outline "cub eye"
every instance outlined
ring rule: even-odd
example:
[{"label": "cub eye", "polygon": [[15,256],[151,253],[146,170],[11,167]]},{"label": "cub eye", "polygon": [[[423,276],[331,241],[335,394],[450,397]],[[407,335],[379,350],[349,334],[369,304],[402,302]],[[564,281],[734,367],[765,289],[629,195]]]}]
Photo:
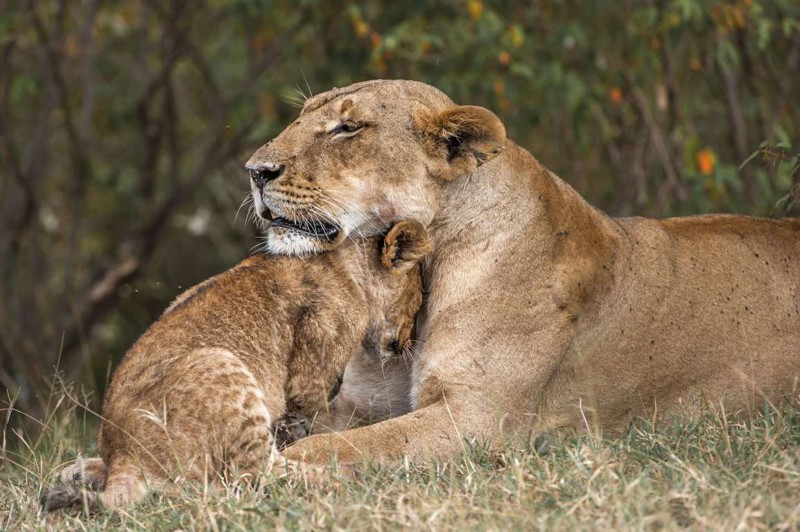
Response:
[{"label": "cub eye", "polygon": [[344,137],[353,135],[362,129],[363,129],[364,125],[351,122],[345,122],[338,125],[332,129],[329,133],[332,136],[342,136]]}]

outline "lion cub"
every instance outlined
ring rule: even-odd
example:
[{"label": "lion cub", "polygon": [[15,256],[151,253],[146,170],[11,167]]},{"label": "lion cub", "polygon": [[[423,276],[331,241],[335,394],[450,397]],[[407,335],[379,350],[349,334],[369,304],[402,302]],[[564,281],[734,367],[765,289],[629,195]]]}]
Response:
[{"label": "lion cub", "polygon": [[376,337],[384,339],[378,348],[400,350],[409,343],[414,317],[423,300],[419,261],[431,248],[426,230],[417,222],[405,221],[395,224],[383,238],[348,243],[328,253],[303,259],[259,254],[183,293],[131,348],[116,371],[106,395],[98,440],[100,458],[82,460],[65,470],[61,479],[82,481],[100,493],[86,493],[69,484],[52,489],[41,498],[46,510],[82,504],[85,496],[91,507],[114,508],[139,501],[149,489],[156,489],[177,478],[201,480],[235,473],[257,475],[275,454],[270,425],[289,410],[310,417],[325,408],[330,391],[350,358]]}]

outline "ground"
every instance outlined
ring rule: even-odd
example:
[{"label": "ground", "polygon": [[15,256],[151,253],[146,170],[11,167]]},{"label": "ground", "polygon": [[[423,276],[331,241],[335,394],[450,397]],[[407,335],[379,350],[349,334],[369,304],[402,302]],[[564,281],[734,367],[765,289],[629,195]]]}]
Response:
[{"label": "ground", "polygon": [[40,440],[6,429],[4,444],[5,459],[0,462],[0,529],[190,529],[360,529],[364,528],[393,529],[404,527],[439,529],[487,528],[492,529],[678,529],[687,527],[706,529],[799,529],[800,518],[800,414],[795,409],[766,407],[760,416],[747,422],[709,412],[703,419],[687,423],[671,422],[655,427],[643,421],[620,437],[575,436],[541,456],[526,446],[489,451],[473,444],[453,463],[381,468],[366,466],[357,477],[313,482],[302,474],[270,483],[264,492],[206,489],[202,486],[183,486],[175,495],[152,494],[145,502],[124,513],[90,517],[60,513],[41,518],[38,514],[38,495],[43,486],[51,485],[59,465],[73,458],[79,450],[91,456],[94,425],[72,411],[68,416],[50,419]]}]

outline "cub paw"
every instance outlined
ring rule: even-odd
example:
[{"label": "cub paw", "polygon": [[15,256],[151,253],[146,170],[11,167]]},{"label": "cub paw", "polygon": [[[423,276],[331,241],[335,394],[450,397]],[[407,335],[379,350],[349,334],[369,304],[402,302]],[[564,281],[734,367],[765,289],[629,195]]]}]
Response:
[{"label": "cub paw", "polygon": [[106,481],[106,468],[105,464],[101,458],[78,458],[75,462],[64,468],[59,475],[59,479],[62,484],[76,483],[85,486],[94,491],[98,491],[103,489]]},{"label": "cub paw", "polygon": [[86,508],[91,512],[95,512],[99,510],[96,494],[86,491],[75,485],[66,484],[51,488],[39,496],[42,513],[46,513],[61,509],[73,509]]},{"label": "cub paw", "polygon": [[272,433],[275,444],[278,450],[281,451],[295,442],[309,435],[311,428],[311,424],[306,417],[298,413],[291,412],[284,415],[276,421],[270,429]]}]

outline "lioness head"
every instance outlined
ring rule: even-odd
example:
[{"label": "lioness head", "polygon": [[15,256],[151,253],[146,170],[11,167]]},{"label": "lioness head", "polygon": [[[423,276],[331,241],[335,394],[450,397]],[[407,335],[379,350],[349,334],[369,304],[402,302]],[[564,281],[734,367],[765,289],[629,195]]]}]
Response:
[{"label": "lioness head", "polygon": [[302,255],[333,249],[346,238],[377,235],[385,231],[392,222],[414,218],[427,227],[437,211],[442,188],[449,182],[471,172],[501,153],[505,143],[505,128],[491,111],[475,106],[456,106],[440,90],[418,82],[398,80],[378,80],[360,83],[314,96],[306,102],[298,118],[275,139],[258,149],[246,164],[251,180],[252,193],[257,215],[266,222],[267,247],[272,253]]},{"label": "lioness head", "polygon": [[369,329],[363,341],[364,348],[371,355],[383,360],[405,353],[411,346],[416,315],[423,301],[423,289],[420,262],[432,249],[429,234],[418,221],[408,220],[396,223],[388,232],[380,244],[379,257],[381,276],[378,282],[382,304],[375,307],[380,310],[371,316]]}]

